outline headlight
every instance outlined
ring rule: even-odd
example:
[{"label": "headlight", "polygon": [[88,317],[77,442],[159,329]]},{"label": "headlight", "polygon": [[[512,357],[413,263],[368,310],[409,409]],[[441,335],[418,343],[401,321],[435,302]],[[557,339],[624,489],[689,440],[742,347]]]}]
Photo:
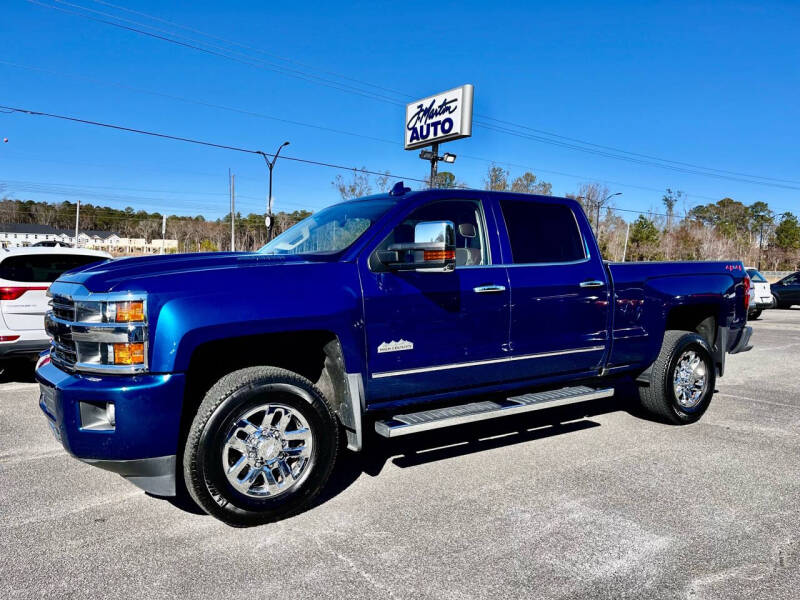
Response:
[{"label": "headlight", "polygon": [[46,316],[46,327],[53,340],[53,356],[56,364],[69,370],[108,373],[138,373],[147,371],[148,330],[146,299],[142,294],[114,293],[91,293],[74,295],[70,298],[53,296],[53,311]]},{"label": "headlight", "polygon": [[121,300],[117,301],[75,301],[76,322],[84,323],[142,323],[146,321],[144,300]]}]

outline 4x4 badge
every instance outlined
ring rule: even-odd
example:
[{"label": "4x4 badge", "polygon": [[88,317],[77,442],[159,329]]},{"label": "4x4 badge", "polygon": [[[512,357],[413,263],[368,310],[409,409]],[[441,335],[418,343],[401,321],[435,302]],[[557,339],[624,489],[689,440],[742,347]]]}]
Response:
[{"label": "4x4 badge", "polygon": [[384,342],[379,345],[377,349],[377,353],[393,352],[409,350],[413,350],[414,346],[413,342],[408,341],[401,339],[397,341]]}]

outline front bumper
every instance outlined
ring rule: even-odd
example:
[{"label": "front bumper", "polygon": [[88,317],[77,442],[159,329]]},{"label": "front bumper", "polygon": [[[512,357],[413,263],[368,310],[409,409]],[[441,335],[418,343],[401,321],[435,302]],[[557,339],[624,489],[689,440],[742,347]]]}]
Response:
[{"label": "front bumper", "polygon": [[[68,452],[80,460],[118,473],[143,489],[157,495],[175,495],[175,468],[178,445],[185,378],[183,374],[146,374],[131,376],[105,376],[68,374],[49,362],[37,368],[36,377],[41,389],[40,406],[53,432]],[[113,427],[103,429],[93,428],[90,423],[84,423],[81,408],[91,405],[101,406],[113,402],[115,418]]]}]

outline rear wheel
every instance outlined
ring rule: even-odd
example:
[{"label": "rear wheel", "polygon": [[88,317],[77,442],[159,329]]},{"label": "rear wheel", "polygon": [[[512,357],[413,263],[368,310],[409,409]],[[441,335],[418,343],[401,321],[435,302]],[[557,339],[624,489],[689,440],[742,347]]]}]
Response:
[{"label": "rear wheel", "polygon": [[639,388],[640,399],[643,406],[649,413],[658,418],[674,424],[686,424],[695,422],[700,419],[709,406],[715,387],[715,367],[711,351],[705,339],[701,336],[692,332],[668,330],[665,334],[660,353],[650,369],[649,383]]},{"label": "rear wheel", "polygon": [[184,476],[189,494],[206,512],[233,526],[250,526],[269,522],[300,512],[311,503],[325,485],[337,458],[339,443],[338,424],[322,393],[308,380],[287,370],[270,367],[252,367],[229,374],[218,381],[206,395],[191,426],[184,454]]},{"label": "rear wheel", "polygon": [[749,314],[749,318],[753,320],[755,320],[759,318],[763,311],[762,309],[758,309]]}]

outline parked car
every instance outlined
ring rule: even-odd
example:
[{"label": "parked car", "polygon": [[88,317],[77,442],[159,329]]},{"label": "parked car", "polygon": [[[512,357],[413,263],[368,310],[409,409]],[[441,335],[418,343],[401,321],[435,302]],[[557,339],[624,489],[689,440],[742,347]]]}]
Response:
[{"label": "parked car", "polygon": [[796,304],[800,304],[800,270],[783,278],[770,286],[772,294],[775,297],[777,308],[787,309]]},{"label": "parked car", "polygon": [[748,318],[753,320],[758,319],[762,312],[766,309],[775,307],[775,302],[767,279],[754,267],[747,267],[746,271],[750,278],[751,284],[751,298],[748,311]]},{"label": "parked car", "polygon": [[320,211],[281,234],[258,252],[161,256],[126,259],[64,274],[51,288],[53,307],[46,324],[54,340],[49,361],[44,357],[37,370],[43,415],[66,450],[83,461],[118,473],[154,495],[171,496],[183,487],[207,513],[235,526],[263,523],[301,511],[320,493],[336,463],[342,436],[352,451],[363,449],[367,427],[387,438],[612,396],[619,379],[636,380],[644,410],[674,425],[696,422],[708,408],[728,354],[749,350],[751,328],[746,325],[750,281],[741,262],[604,263],[581,204],[572,199],[472,190],[409,190],[398,183],[390,193],[342,203]]},{"label": "parked car", "polygon": [[70,244],[58,241],[50,240],[46,241],[42,241],[34,243],[31,247],[57,247],[55,248],[62,247],[69,248],[74,247]]},{"label": "parked car", "polygon": [[44,316],[48,309],[47,290],[51,283],[66,271],[110,258],[109,253],[83,249],[28,247],[24,248],[0,249],[0,360],[23,357],[35,357],[50,346],[50,339],[45,331]]}]

